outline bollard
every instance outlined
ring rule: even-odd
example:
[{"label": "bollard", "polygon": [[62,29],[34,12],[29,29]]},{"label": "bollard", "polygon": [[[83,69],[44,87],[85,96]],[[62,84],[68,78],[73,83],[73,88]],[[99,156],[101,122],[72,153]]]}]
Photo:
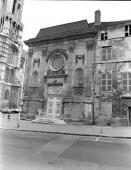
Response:
[{"label": "bollard", "polygon": [[10,115],[8,113],[7,119],[11,120],[10,119]]}]

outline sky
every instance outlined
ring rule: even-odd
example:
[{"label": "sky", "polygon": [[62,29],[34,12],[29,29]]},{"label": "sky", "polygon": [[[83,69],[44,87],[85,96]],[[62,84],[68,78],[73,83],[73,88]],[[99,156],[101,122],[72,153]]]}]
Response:
[{"label": "sky", "polygon": [[[94,12],[99,9],[101,12],[101,21],[111,21],[126,20],[131,19],[131,1],[54,1],[34,0],[24,0],[24,4],[22,16],[22,21],[24,25],[23,36],[23,41],[35,37],[41,28],[45,28],[48,27],[67,23],[87,19],[88,23],[93,22],[94,22]],[[27,46],[24,45],[24,49],[28,49]]]}]

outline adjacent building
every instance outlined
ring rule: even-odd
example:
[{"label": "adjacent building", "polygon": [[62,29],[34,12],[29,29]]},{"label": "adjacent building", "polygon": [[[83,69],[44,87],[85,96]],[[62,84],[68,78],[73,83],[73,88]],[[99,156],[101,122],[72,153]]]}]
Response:
[{"label": "adjacent building", "polygon": [[102,121],[109,125],[114,121],[118,120],[122,124],[131,124],[131,20],[104,22],[101,21],[101,14],[99,10],[95,12],[95,19],[93,23],[89,23],[85,20],[41,29],[35,38],[30,39],[24,42],[29,47],[28,54],[29,56],[26,65],[26,78],[24,90],[23,106],[23,110],[28,113],[32,113],[37,114],[40,109],[44,116],[50,118],[64,119],[64,120],[68,119],[76,121],[83,121],[93,123],[98,123]]},{"label": "adjacent building", "polygon": [[0,108],[2,109],[6,107],[11,108],[16,108],[18,104],[18,100],[22,97],[21,89],[22,91],[23,69],[23,64],[22,64],[25,59],[25,52],[23,51],[22,40],[21,42],[22,37],[23,25],[21,21],[22,12],[23,4],[23,0],[0,0]]}]

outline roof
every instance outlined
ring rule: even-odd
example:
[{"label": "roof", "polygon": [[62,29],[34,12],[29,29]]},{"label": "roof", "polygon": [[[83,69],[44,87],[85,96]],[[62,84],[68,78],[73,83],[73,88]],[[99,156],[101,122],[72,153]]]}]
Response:
[{"label": "roof", "polygon": [[83,20],[75,22],[59,25],[40,29],[40,30],[35,38],[30,39],[24,42],[28,45],[29,43],[36,42],[43,40],[44,41],[53,39],[58,38],[66,37],[71,36],[73,36],[96,32],[98,28],[99,29],[105,28],[107,27],[116,25],[123,24],[130,22],[131,22],[131,20],[118,21],[108,22],[101,22],[101,24],[99,25],[95,25],[94,23],[90,23],[88,24],[87,20]]},{"label": "roof", "polygon": [[40,29],[40,30],[37,36],[35,37],[38,38],[43,38],[41,37],[45,38],[49,38],[55,35],[61,34],[67,32],[65,33],[70,32],[75,32],[82,29],[87,29],[88,25],[87,20],[81,20],[83,21],[79,21],[65,24],[61,25],[59,25],[51,27]]}]

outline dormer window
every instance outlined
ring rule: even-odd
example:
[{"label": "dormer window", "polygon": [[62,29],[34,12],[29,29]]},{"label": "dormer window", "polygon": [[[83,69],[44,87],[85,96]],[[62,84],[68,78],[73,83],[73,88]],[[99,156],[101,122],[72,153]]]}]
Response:
[{"label": "dormer window", "polygon": [[131,25],[125,25],[125,37],[131,36]]},{"label": "dormer window", "polygon": [[107,30],[103,30],[105,31],[101,31],[101,40],[107,40],[108,39],[108,35]]}]

